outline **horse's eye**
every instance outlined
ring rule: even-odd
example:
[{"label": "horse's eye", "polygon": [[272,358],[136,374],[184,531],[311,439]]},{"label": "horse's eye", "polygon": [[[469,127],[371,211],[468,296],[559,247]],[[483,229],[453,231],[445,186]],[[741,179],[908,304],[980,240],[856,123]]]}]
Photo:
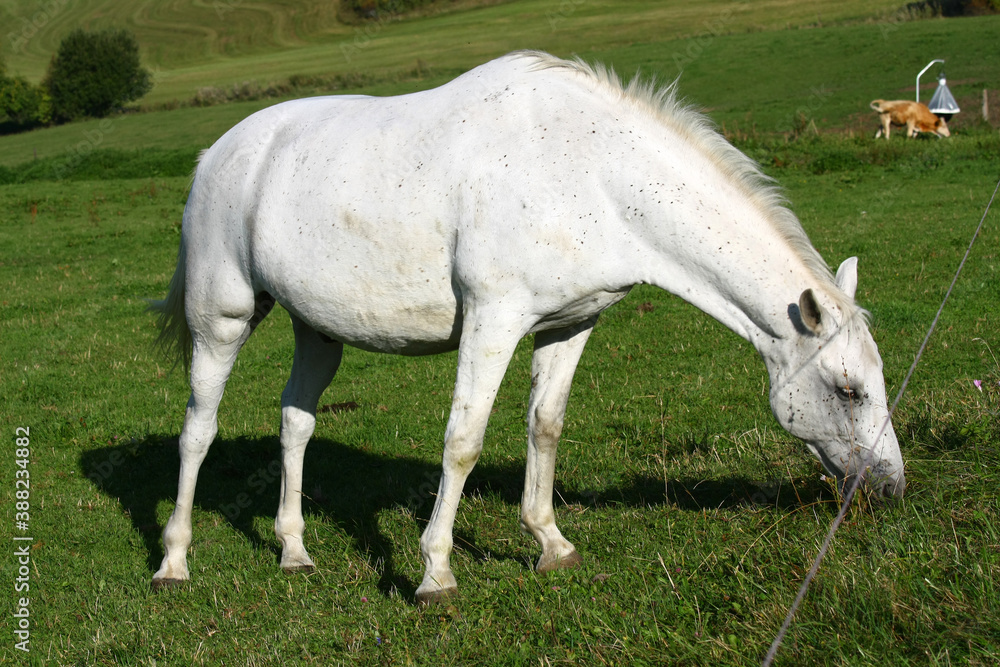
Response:
[{"label": "horse's eye", "polygon": [[836,389],[836,393],[838,397],[842,400],[847,401],[854,401],[857,397],[857,392],[849,386],[838,386]]}]

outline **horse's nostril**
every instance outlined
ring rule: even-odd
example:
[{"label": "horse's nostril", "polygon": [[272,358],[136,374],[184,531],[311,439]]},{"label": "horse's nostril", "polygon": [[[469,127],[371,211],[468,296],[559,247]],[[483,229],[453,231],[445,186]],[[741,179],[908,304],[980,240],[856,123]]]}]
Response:
[{"label": "horse's nostril", "polygon": [[882,496],[888,499],[900,499],[903,497],[906,485],[905,478],[901,475],[892,477],[885,481],[882,486],[881,491]]}]

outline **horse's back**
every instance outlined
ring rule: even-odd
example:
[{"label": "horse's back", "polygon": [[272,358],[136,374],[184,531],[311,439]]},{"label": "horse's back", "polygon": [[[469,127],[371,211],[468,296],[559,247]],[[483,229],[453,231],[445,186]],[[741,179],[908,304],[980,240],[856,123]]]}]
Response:
[{"label": "horse's back", "polygon": [[[256,292],[267,292],[301,318],[328,335],[363,348],[410,353],[434,352],[456,346],[461,330],[463,298],[477,291],[531,292],[546,300],[541,310],[556,310],[589,298],[593,285],[560,277],[583,263],[598,261],[580,254],[579,234],[571,228],[601,210],[591,187],[564,171],[571,138],[574,151],[584,132],[570,134],[566,127],[584,111],[558,89],[567,79],[533,72],[534,60],[514,56],[489,63],[439,88],[394,98],[338,97],[309,98],[280,104],[252,115],[220,139],[202,158],[194,186],[184,233],[215,253],[227,254]],[[564,320],[580,319],[589,313],[572,312]]]}]

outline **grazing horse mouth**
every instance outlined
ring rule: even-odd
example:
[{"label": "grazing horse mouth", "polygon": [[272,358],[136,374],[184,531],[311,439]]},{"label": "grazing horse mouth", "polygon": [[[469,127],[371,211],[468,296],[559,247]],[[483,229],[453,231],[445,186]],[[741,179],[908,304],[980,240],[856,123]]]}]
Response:
[{"label": "grazing horse mouth", "polygon": [[902,468],[895,468],[883,460],[868,468],[863,473],[864,477],[863,481],[868,488],[884,499],[897,500],[903,497],[906,486],[905,474]]},{"label": "grazing horse mouth", "polygon": [[903,498],[906,487],[906,480],[903,471],[897,473],[889,476],[877,483],[883,498],[891,500],[899,500]]},{"label": "grazing horse mouth", "polygon": [[[890,501],[902,500],[907,484],[903,470],[888,474],[880,471],[882,463],[863,472],[860,487],[866,490],[872,498]],[[841,491],[845,493],[852,486],[856,473],[849,473],[839,479]]]}]

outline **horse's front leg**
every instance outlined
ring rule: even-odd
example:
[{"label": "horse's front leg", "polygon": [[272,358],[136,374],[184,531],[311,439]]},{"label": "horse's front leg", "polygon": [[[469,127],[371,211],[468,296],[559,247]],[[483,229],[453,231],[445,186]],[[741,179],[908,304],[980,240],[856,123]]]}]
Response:
[{"label": "horse's front leg", "polygon": [[453,528],[458,506],[466,480],[477,462],[481,452],[485,428],[500,384],[518,341],[522,335],[519,322],[503,321],[498,317],[475,317],[467,304],[459,350],[457,377],[450,416],[446,429],[441,478],[434,508],[429,522],[421,537],[420,545],[425,567],[424,577],[416,592],[416,601],[422,606],[449,598],[457,593],[457,583],[450,567],[450,556],[453,545]]},{"label": "horse's front leg", "polygon": [[556,525],[552,499],[557,445],[561,433],[573,376],[586,343],[596,321],[596,317],[574,327],[537,333],[535,337],[532,365],[532,385],[528,414],[528,442],[525,484],[522,500],[521,521],[522,529],[532,534],[542,547],[542,554],[536,566],[536,572],[543,573],[556,569],[578,565],[582,561],[573,545],[564,538]]}]

